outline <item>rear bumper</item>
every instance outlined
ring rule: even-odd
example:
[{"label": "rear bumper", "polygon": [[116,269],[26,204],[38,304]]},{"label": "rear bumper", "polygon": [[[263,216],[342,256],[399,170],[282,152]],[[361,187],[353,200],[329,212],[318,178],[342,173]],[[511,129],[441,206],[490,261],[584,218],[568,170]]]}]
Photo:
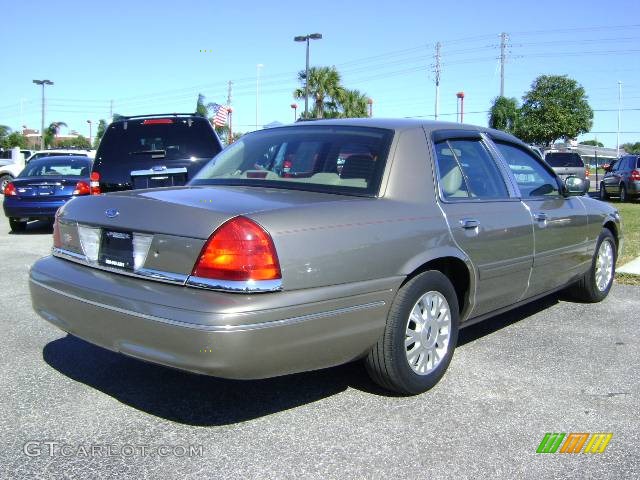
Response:
[{"label": "rear bumper", "polygon": [[67,199],[52,201],[32,201],[20,199],[14,199],[6,196],[3,203],[4,212],[6,217],[37,218],[53,218],[57,210],[66,203]]},{"label": "rear bumper", "polygon": [[246,379],[262,378],[327,367],[351,361],[365,355],[383,331],[389,306],[401,281],[400,277],[321,288],[253,295],[212,292],[131,278],[97,270],[53,257],[45,257],[34,264],[30,273],[30,286],[33,308],[41,317],[69,333],[105,348],[148,361],[190,371],[227,378]]}]

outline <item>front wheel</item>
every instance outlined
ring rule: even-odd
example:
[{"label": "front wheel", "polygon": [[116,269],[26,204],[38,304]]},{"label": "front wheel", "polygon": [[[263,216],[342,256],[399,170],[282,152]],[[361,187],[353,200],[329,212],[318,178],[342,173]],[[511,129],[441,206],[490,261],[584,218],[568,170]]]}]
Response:
[{"label": "front wheel", "polygon": [[611,288],[615,273],[615,266],[617,255],[615,240],[610,230],[605,228],[600,234],[590,268],[580,280],[570,288],[570,292],[575,297],[580,300],[592,303],[602,301],[608,294]]},{"label": "front wheel", "polygon": [[382,387],[399,393],[412,395],[427,391],[437,383],[444,374],[451,360],[458,339],[459,310],[456,292],[449,279],[439,271],[427,271],[415,277],[402,286],[390,308],[384,332],[365,360],[367,370],[372,379]]}]

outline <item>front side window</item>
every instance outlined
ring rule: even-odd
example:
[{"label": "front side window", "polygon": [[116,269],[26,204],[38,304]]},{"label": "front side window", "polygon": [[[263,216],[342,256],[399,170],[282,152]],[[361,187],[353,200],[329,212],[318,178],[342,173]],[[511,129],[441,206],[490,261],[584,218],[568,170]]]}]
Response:
[{"label": "front side window", "polygon": [[509,194],[502,174],[487,150],[480,140],[462,139],[451,139],[435,143],[440,190],[444,199],[451,200],[464,198],[487,199],[493,199],[508,198]]},{"label": "front side window", "polygon": [[298,189],[324,192],[363,195],[377,195],[393,132],[385,129],[362,127],[307,125],[262,130],[244,136],[223,151],[204,167],[189,185],[240,185]]},{"label": "front side window", "polygon": [[556,196],[560,194],[557,178],[548,171],[534,156],[518,146],[509,143],[498,141],[494,141],[497,148],[500,152],[507,162],[515,178],[521,192],[523,198],[535,197]]}]

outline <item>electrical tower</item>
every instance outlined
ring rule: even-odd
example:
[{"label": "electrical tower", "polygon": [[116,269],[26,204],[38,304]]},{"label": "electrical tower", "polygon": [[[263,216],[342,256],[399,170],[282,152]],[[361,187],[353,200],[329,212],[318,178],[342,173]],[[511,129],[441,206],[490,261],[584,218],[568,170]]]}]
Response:
[{"label": "electrical tower", "polygon": [[228,91],[227,102],[227,106],[231,106],[232,96],[232,86],[233,82],[232,81],[228,81]]},{"label": "electrical tower", "polygon": [[440,51],[441,45],[438,41],[435,46],[435,66],[434,64],[435,84],[436,88],[435,95],[435,108],[434,119],[438,121],[439,105],[439,95],[440,79],[441,69],[440,58],[441,60]]}]

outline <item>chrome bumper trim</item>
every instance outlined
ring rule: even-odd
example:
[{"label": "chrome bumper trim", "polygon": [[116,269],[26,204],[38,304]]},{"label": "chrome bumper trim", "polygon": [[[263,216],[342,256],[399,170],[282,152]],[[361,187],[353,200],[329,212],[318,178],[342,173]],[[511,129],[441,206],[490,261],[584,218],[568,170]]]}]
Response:
[{"label": "chrome bumper trim", "polygon": [[229,292],[252,293],[259,293],[280,291],[282,288],[282,279],[272,280],[259,280],[237,281],[230,281],[218,280],[193,276],[189,276],[186,282],[186,286]]}]

